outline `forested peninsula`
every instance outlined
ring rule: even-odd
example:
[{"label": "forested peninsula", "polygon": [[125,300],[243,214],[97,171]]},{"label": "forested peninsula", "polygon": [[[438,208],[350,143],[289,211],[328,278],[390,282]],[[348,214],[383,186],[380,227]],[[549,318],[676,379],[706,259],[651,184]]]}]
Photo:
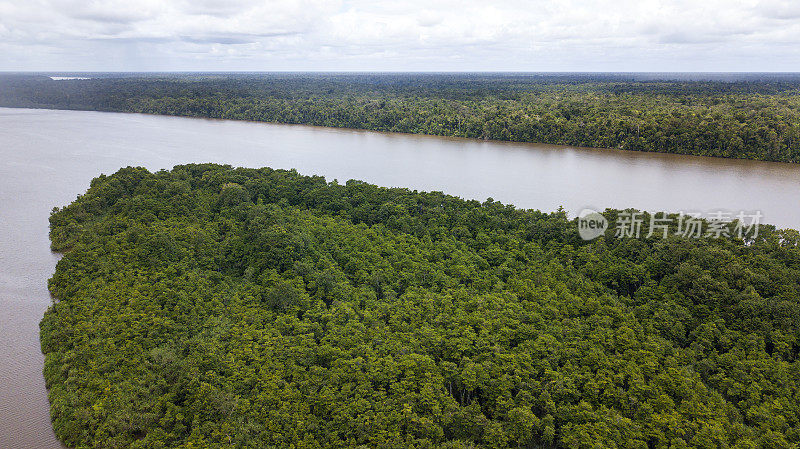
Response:
[{"label": "forested peninsula", "polygon": [[44,75],[10,74],[0,75],[0,106],[114,111],[273,122],[523,142],[534,142],[590,147],[788,162],[800,162],[800,78],[796,75],[764,74],[716,75],[698,79],[684,79],[677,75],[593,74],[345,74],[274,73],[259,74],[80,74],[91,79],[53,80]]},{"label": "forested peninsula", "polygon": [[201,164],[154,172],[131,167],[94,179],[86,193],[51,215],[51,248],[64,253],[49,286],[56,300],[41,322],[41,340],[55,432],[70,447],[159,448],[670,448],[792,448],[800,444],[800,254],[798,233],[762,226],[756,238],[615,238],[612,233],[585,242],[565,214],[522,210],[489,199],[485,202],[350,181],[343,184],[290,171]]}]

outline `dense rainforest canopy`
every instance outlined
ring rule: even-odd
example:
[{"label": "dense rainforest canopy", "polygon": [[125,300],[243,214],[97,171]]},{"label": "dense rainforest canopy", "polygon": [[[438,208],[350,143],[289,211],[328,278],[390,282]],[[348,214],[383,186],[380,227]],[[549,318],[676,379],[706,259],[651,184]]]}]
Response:
[{"label": "dense rainforest canopy", "polygon": [[290,123],[500,140],[543,143],[790,162],[800,162],[800,75],[731,75],[691,79],[673,74],[664,77],[624,74],[216,74],[112,75],[96,74],[92,79],[54,81],[44,75],[0,75],[0,106],[102,110]]},{"label": "dense rainforest canopy", "polygon": [[576,224],[561,212],[547,214],[500,204],[348,181],[345,185],[288,171],[203,164],[152,173],[133,167],[93,180],[87,193],[51,216],[52,249],[65,252],[49,285],[57,300],[40,325],[55,432],[68,446],[87,448],[344,448],[788,448],[800,444],[800,253],[797,233],[763,225],[756,239],[613,238],[612,230],[592,242],[579,239]]}]

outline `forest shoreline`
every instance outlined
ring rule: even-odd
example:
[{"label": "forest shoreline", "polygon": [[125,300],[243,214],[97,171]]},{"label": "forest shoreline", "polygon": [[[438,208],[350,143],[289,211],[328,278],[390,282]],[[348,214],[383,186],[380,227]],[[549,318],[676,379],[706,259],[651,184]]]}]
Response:
[{"label": "forest shoreline", "polygon": [[568,149],[592,152],[616,152],[623,155],[628,154],[646,154],[665,158],[676,157],[720,161],[730,160],[759,162],[760,163],[798,165],[798,161],[780,161],[742,157],[689,154],[602,147],[596,147],[540,142],[491,139],[410,132],[377,130],[366,128],[355,128],[340,126],[320,125],[308,123],[293,123],[247,119],[225,118],[210,117],[198,115],[186,115],[151,112],[140,112],[120,110],[39,106],[11,106],[0,104],[0,108],[84,112],[153,116],[204,120],[219,122],[235,122],[316,128],[320,129],[375,133],[389,136],[394,135],[441,139],[451,141],[490,142],[500,144],[545,147],[557,150]]},{"label": "forest shoreline", "polygon": [[8,106],[41,107],[74,110],[150,113],[162,115],[306,125],[519,143],[538,143],[576,147],[784,162],[800,162],[800,77],[792,74],[777,79],[752,75],[740,80],[644,80],[625,74],[575,74],[536,76],[521,74],[224,74],[174,74],[103,75],[87,80],[55,81],[37,74],[0,75],[0,104]]},{"label": "forest shoreline", "polygon": [[[419,192],[352,181],[342,184],[288,170],[235,168],[214,164],[191,164],[153,173],[133,166],[95,178],[86,194],[51,215],[51,240],[55,250],[70,248],[49,284],[62,300],[44,314],[41,337],[56,434],[72,447],[112,442],[118,446],[189,447],[209,445],[338,447],[343,445],[445,447],[579,446],[586,441],[605,446],[646,444],[706,447],[798,441],[794,396],[800,387],[796,311],[800,235],[766,226],[748,243],[734,238],[615,238],[612,229],[595,241],[584,241],[564,214],[522,210],[494,201],[466,200],[438,192]],[[624,211],[606,210],[609,220],[623,220]],[[755,395],[738,384],[759,386]],[[771,420],[750,418],[757,412]]]}]

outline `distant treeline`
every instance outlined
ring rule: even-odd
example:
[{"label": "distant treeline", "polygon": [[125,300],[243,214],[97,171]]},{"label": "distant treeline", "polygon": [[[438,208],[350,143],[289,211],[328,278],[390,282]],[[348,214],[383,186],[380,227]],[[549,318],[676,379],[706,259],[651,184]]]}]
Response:
[{"label": "distant treeline", "polygon": [[42,75],[0,75],[0,106],[94,110],[132,112],[315,125],[511,141],[530,142],[790,162],[800,162],[800,76],[717,76],[703,81],[687,79],[662,80],[655,76],[600,74],[259,74],[225,74],[101,75],[88,80],[54,81]]}]

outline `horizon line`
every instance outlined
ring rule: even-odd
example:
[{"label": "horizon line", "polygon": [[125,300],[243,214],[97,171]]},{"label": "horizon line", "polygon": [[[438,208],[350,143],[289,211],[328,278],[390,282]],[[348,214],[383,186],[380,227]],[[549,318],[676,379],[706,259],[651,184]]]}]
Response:
[{"label": "horizon line", "polygon": [[279,73],[321,73],[344,74],[480,74],[793,74],[800,75],[800,71],[662,71],[649,71],[643,70],[615,71],[587,70],[583,71],[573,70],[542,70],[538,71],[512,70],[370,70],[0,70],[0,74],[13,74],[17,73],[36,74],[87,74],[91,73],[104,74],[134,73],[151,74],[174,73],[206,73],[229,74],[256,74]]}]

